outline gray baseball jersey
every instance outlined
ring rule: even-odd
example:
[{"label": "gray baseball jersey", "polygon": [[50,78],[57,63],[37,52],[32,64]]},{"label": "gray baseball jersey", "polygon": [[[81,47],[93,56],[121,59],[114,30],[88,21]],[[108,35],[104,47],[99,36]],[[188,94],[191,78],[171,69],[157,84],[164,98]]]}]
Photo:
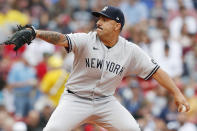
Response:
[{"label": "gray baseball jersey", "polygon": [[88,34],[84,33],[78,33],[65,35],[67,36],[69,46],[66,51],[70,52],[73,51],[75,56],[74,57],[73,70],[67,82],[66,87],[72,91],[79,96],[88,98],[92,99],[97,98],[113,95],[117,86],[119,85],[123,77],[135,74],[142,78],[146,80],[150,78],[159,67],[149,56],[145,54],[143,50],[139,48],[136,44],[128,41],[120,36],[118,42],[112,47],[108,49],[99,39],[96,32],[89,32]]},{"label": "gray baseball jersey", "polygon": [[[51,116],[44,130],[45,131],[52,131],[56,130],[61,131],[69,131],[85,123],[93,122],[93,123],[103,127],[110,131],[140,131],[139,126],[133,117],[116,99],[113,95],[117,86],[119,85],[121,81],[124,76],[128,76],[132,74],[136,74],[142,78],[147,79],[160,67],[136,45],[120,37],[117,43],[112,47],[108,49],[99,39],[96,32],[91,32],[87,34],[83,33],[68,34],[67,37],[69,46],[66,51],[70,52],[73,51],[75,56],[72,71],[66,85],[67,87],[60,100],[59,104]],[[68,93],[67,88],[74,93]],[[84,97],[87,99],[83,99],[80,97]],[[76,95],[80,96],[79,98]]]}]

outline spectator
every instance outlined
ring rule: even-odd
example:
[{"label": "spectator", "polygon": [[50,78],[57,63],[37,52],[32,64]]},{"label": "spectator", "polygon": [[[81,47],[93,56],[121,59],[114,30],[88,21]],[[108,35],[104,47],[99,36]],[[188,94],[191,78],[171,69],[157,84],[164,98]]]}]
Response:
[{"label": "spectator", "polygon": [[163,0],[154,0],[155,4],[155,5],[150,11],[150,17],[153,18],[157,18],[161,17],[162,18],[166,18],[167,16],[167,12],[164,7],[163,4]]},{"label": "spectator", "polygon": [[186,24],[186,26],[188,33],[193,34],[195,34],[197,31],[197,16],[196,11],[193,16],[185,7],[181,6],[180,9],[179,14],[175,16],[172,20],[169,21],[169,27],[170,33],[172,37],[177,39],[180,36],[181,30],[184,24]]},{"label": "spectator", "polygon": [[69,25],[71,20],[70,16],[69,16],[65,14],[61,14],[57,16],[57,24],[55,30],[66,34],[69,33],[73,32],[72,31]]},{"label": "spectator", "polygon": [[180,77],[182,73],[182,67],[183,69],[182,60],[182,49],[179,43],[170,38],[169,34],[169,30],[166,28],[165,27],[162,31],[163,38],[162,39],[153,41],[153,43],[151,45],[151,55],[161,66],[170,76],[174,78],[176,77]]},{"label": "spectator", "polygon": [[133,25],[137,24],[137,23],[148,19],[149,14],[147,13],[149,13],[147,8],[145,4],[139,0],[129,0],[129,2],[122,2],[124,3],[120,4],[120,7],[123,12],[125,16],[126,22],[126,24],[133,26]]},{"label": "spectator", "polygon": [[189,37],[190,33],[188,32],[187,25],[185,24],[183,24],[180,35],[178,39],[178,41],[181,45],[183,49],[184,53],[183,55],[187,52],[188,48],[190,48],[192,43],[190,37],[189,39],[190,35]]},{"label": "spectator", "polygon": [[194,7],[193,2],[192,4],[192,0],[165,0],[164,3],[165,8],[169,11],[176,10],[178,10],[181,3],[181,6],[183,6],[187,8],[188,9],[190,9]]},{"label": "spectator", "polygon": [[34,86],[36,86],[37,82],[35,74],[36,75],[35,69],[31,67],[25,58],[21,58],[19,61],[14,64],[13,65],[8,75],[8,83],[13,89],[14,98],[15,112],[16,117],[20,119],[26,116],[28,113],[33,107],[33,101],[35,96],[32,93],[34,89]]},{"label": "spectator", "polygon": [[166,29],[165,19],[161,17],[158,17],[150,21],[151,24],[149,25],[148,30],[148,34],[149,38],[153,41],[154,40],[162,39],[162,31],[165,27]]},{"label": "spectator", "polygon": [[[76,31],[80,31],[80,29],[89,24],[86,23],[89,23],[91,21],[92,17],[92,15],[88,12],[91,12],[91,8],[89,8],[88,1],[86,0],[79,0],[79,6],[74,9],[72,15],[73,20],[75,23],[74,22],[72,26],[71,24],[71,28],[73,31],[74,27]],[[81,17],[82,16],[84,17]]]},{"label": "spectator", "polygon": [[51,17],[53,18],[59,15],[60,14],[66,14],[70,15],[71,13],[71,7],[68,0],[58,0],[50,10]]},{"label": "spectator", "polygon": [[64,88],[65,83],[67,80],[69,75],[66,71],[62,69],[63,60],[58,54],[52,56],[48,59],[48,63],[51,68],[44,76],[41,82],[41,91],[48,96],[48,97],[52,102],[54,106],[57,106],[62,93],[63,93],[65,86]]},{"label": "spectator", "polygon": [[49,29],[49,14],[45,11],[44,11],[40,14],[39,25],[38,23],[38,28],[42,29],[46,29],[44,30]]},{"label": "spectator", "polygon": [[191,52],[190,50],[187,54],[186,53],[185,59],[188,69],[189,73],[189,77],[191,81],[193,81],[197,82],[197,67],[196,69],[197,65],[197,45],[195,42],[192,46]]},{"label": "spectator", "polygon": [[151,41],[149,37],[150,36],[148,36],[146,31],[141,31],[140,33],[140,37],[141,39],[139,43],[139,46],[149,55],[151,55],[151,51],[150,48],[151,44],[150,46],[151,42]]},{"label": "spectator", "polygon": [[[25,50],[23,55],[27,58],[31,58],[26,60],[28,61],[28,63],[32,66],[37,66],[42,60],[43,62],[44,56],[44,54],[51,54],[55,52],[55,46],[41,40],[37,39],[36,39],[28,46],[27,46],[26,50]],[[38,47],[39,45],[39,49]]]}]

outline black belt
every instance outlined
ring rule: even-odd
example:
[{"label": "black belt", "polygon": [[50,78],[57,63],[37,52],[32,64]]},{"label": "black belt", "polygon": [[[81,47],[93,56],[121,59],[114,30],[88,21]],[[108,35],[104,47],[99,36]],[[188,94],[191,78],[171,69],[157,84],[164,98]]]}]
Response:
[{"label": "black belt", "polygon": [[72,91],[68,89],[67,88],[67,92],[71,94],[73,94],[78,97],[83,99],[92,100],[94,99],[83,97],[82,97],[78,95]]},{"label": "black belt", "polygon": [[[88,100],[97,100],[102,98],[92,98],[94,99],[83,97],[78,95],[72,91],[68,89],[67,88],[67,92],[75,95],[80,98]],[[103,96],[103,98],[110,97],[108,96]]]},{"label": "black belt", "polygon": [[68,89],[67,91],[69,92],[67,93],[76,94]]}]

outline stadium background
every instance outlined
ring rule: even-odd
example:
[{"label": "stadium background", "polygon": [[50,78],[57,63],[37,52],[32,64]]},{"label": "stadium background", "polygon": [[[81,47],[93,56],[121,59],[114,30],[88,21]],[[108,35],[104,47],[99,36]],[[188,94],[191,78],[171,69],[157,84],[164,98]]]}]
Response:
[{"label": "stadium background", "polygon": [[[29,24],[34,25],[36,29],[51,30],[63,33],[80,32],[88,32],[94,29],[96,20],[91,16],[90,11],[95,10],[99,11],[107,4],[120,7],[125,14],[126,24],[121,34],[127,39],[137,44],[159,63],[162,68],[173,78],[177,85],[187,98],[191,106],[191,111],[187,113],[177,113],[176,107],[172,100],[172,96],[163,88],[158,85],[154,80],[145,81],[133,76],[124,79],[118,88],[115,95],[119,100],[132,114],[140,124],[142,131],[197,131],[197,33],[197,0],[103,0],[0,0],[0,42],[6,40],[16,29],[17,23],[22,25]],[[66,54],[65,48],[57,47],[43,41],[36,39],[31,45],[22,47],[17,53],[12,51],[13,46],[0,46],[0,131],[41,131],[58,102],[59,97],[62,92],[67,78],[72,67],[73,54]],[[80,127],[76,131],[103,131],[105,130],[90,124],[87,124]],[[25,104],[25,108],[21,107]]]}]

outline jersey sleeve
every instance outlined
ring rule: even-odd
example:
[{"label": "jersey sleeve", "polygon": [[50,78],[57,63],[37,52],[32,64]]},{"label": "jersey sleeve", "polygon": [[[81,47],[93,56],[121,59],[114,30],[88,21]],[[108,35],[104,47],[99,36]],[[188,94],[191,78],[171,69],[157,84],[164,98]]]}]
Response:
[{"label": "jersey sleeve", "polygon": [[85,47],[85,46],[88,42],[88,34],[84,33],[70,33],[72,34],[67,34],[65,35],[68,41],[68,48],[66,48],[66,49],[68,53],[72,51],[75,53],[77,52],[84,47]]},{"label": "jersey sleeve", "polygon": [[131,54],[131,58],[129,70],[129,74],[135,74],[144,79],[147,80],[161,67],[151,58],[140,48],[136,45],[133,45],[132,51]]}]

